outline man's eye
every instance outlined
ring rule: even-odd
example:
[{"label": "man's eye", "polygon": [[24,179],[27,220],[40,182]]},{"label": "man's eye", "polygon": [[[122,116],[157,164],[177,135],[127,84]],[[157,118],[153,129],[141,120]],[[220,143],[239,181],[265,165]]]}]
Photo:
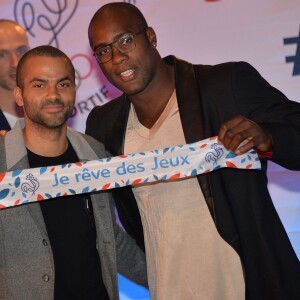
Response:
[{"label": "man's eye", "polygon": [[34,84],[33,87],[36,88],[42,88],[43,86],[43,84]]},{"label": "man's eye", "polygon": [[25,46],[21,46],[23,47],[18,48],[16,52],[17,56],[21,57],[22,56],[29,50],[29,48]]},{"label": "man's eye", "polygon": [[105,56],[109,54],[111,50],[111,48],[109,47],[105,47],[100,49],[98,49],[100,50],[96,52],[101,56]]},{"label": "man's eye", "polygon": [[7,58],[8,56],[8,52],[6,51],[0,51],[0,58]]},{"label": "man's eye", "polygon": [[71,85],[68,83],[64,82],[59,84],[61,88],[62,87],[65,88],[65,87],[69,87]]},{"label": "man's eye", "polygon": [[125,37],[124,36],[121,40],[120,38],[120,43],[121,45],[125,45],[133,43],[134,38],[132,37],[134,36],[130,35]]}]

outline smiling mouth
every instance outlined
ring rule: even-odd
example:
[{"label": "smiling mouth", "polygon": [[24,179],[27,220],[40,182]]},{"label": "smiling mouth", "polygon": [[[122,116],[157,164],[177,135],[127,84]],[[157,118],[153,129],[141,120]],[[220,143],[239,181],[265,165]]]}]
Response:
[{"label": "smiling mouth", "polygon": [[62,105],[46,105],[45,107],[44,105],[44,110],[46,110],[48,112],[58,112],[62,110],[63,110],[64,106]]},{"label": "smiling mouth", "polygon": [[134,77],[134,69],[131,69],[127,70],[123,72],[120,73],[120,76],[123,81],[127,81],[130,80]]}]

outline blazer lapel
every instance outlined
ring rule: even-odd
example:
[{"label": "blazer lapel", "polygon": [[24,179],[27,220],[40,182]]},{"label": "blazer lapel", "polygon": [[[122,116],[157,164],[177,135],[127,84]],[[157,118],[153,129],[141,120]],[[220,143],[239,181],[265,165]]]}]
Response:
[{"label": "blazer lapel", "polygon": [[[204,133],[204,121],[200,88],[200,84],[197,80],[193,65],[187,62],[173,58],[175,69],[175,81],[177,98],[179,111],[186,142],[191,143],[196,142],[208,137]],[[197,178],[201,188],[207,204],[212,217],[214,218],[214,212],[213,201],[210,188],[209,180],[209,176],[197,176]]]},{"label": "blazer lapel", "polygon": [[[175,82],[177,99],[180,116],[185,137],[187,143],[192,143],[204,139],[203,120],[203,113],[201,105],[201,100],[194,71],[193,65],[185,61],[173,58],[173,63],[175,67]],[[169,56],[167,62],[170,58]]]},{"label": "blazer lapel", "polygon": [[27,156],[27,153],[22,132],[22,130],[24,126],[24,121],[21,119],[16,122],[16,123],[12,130],[7,133],[5,137],[5,144],[6,160],[7,170],[16,169],[24,169],[29,167]]},{"label": "blazer lapel", "polygon": [[94,151],[89,145],[85,139],[77,132],[71,128],[68,127],[67,134],[67,136],[77,155],[79,160],[81,161],[94,160],[98,159],[98,157]]},{"label": "blazer lapel", "polygon": [[130,102],[126,96],[126,94],[122,95],[121,108],[118,115],[116,116],[115,121],[111,123],[111,133],[113,138],[110,141],[110,147],[112,150],[112,154],[115,155],[120,155],[124,154],[124,148],[125,136],[129,114],[130,106]]},{"label": "blazer lapel", "polygon": [[[29,164],[27,156],[27,153],[22,132],[22,128],[25,126],[23,120],[18,120],[12,130],[7,133],[5,139],[5,148],[6,154],[7,170],[12,171],[12,170],[25,169],[29,169]],[[42,213],[39,203],[32,203],[24,205],[27,210],[33,219],[34,219],[37,226],[44,236],[47,236],[47,232]]]}]

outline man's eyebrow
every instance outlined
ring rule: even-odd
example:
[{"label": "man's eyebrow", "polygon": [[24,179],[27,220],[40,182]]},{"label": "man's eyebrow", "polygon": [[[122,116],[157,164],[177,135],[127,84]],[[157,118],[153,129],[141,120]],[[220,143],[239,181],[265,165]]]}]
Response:
[{"label": "man's eyebrow", "polygon": [[[38,78],[39,77],[35,77],[33,78],[28,82],[31,83],[36,82],[40,82],[44,83],[49,81],[48,79]],[[65,77],[60,78],[56,81],[58,82],[67,81],[65,80],[69,81],[73,82],[73,81],[69,76],[65,76]]]},{"label": "man's eyebrow", "polygon": [[32,78],[29,82],[29,83],[38,82],[47,82],[48,80],[36,77]]},{"label": "man's eyebrow", "polygon": [[73,80],[68,76],[64,76],[66,77],[63,77],[59,79],[58,78],[58,82],[65,81],[67,80],[73,82]]},{"label": "man's eyebrow", "polygon": [[125,34],[129,34],[131,32],[126,31],[124,32],[123,32],[114,37],[114,41],[118,40],[119,39],[125,35]]},{"label": "man's eyebrow", "polygon": [[125,31],[120,33],[114,37],[112,42],[110,43],[101,43],[97,44],[94,46],[94,50],[100,47],[104,47],[111,44],[112,43],[113,43],[121,38],[126,34],[130,32],[127,31]]}]

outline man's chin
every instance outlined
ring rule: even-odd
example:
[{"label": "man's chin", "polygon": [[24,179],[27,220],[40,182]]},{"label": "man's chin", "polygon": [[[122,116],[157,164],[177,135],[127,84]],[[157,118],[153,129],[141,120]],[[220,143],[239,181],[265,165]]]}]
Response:
[{"label": "man's chin", "polygon": [[16,82],[5,82],[4,84],[3,82],[0,86],[1,88],[9,92],[13,92],[16,85]]},{"label": "man's chin", "polygon": [[35,123],[37,123],[42,127],[49,129],[57,129],[63,127],[66,123],[68,118],[66,117],[61,117],[63,118],[50,119],[45,119],[45,118],[40,120]]},{"label": "man's chin", "polygon": [[143,91],[143,90],[144,89],[139,86],[135,85],[131,84],[133,85],[124,85],[117,87],[119,89],[124,93],[129,96],[133,96],[138,94]]}]

